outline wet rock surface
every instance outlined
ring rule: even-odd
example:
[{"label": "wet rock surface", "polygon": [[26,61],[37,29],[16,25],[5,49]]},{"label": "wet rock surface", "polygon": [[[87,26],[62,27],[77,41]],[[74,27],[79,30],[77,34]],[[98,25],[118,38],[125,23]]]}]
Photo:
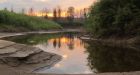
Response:
[{"label": "wet rock surface", "polygon": [[45,67],[50,67],[54,65],[56,63],[61,60],[61,56],[51,53],[45,52],[38,48],[24,45],[22,44],[15,44],[17,43],[1,40],[0,41],[0,65],[9,67],[10,68],[17,70],[19,70],[27,72],[33,72],[37,70],[41,69]]}]

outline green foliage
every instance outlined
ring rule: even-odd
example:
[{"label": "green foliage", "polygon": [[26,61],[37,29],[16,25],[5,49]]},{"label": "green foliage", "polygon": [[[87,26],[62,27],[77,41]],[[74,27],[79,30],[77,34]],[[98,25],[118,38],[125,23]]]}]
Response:
[{"label": "green foliage", "polygon": [[102,37],[119,36],[128,36],[133,35],[131,36],[139,35],[140,29],[140,0],[100,0],[91,7],[91,13],[90,11],[88,19],[87,21],[88,25],[86,26],[88,30],[92,33],[94,37]]},{"label": "green foliage", "polygon": [[47,20],[43,18],[39,18],[34,16],[29,16],[21,14],[12,13],[7,11],[2,11],[4,10],[0,11],[0,29],[2,29],[6,31],[6,29],[8,29],[12,31],[14,31],[19,28],[19,32],[21,28],[22,31],[33,30],[43,30],[54,29],[61,28],[58,24],[51,21]]}]

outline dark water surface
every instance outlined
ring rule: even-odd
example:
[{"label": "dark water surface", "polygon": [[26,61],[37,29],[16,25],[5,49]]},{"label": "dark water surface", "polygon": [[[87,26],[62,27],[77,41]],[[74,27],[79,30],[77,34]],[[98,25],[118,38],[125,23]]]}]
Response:
[{"label": "dark water surface", "polygon": [[82,41],[79,37],[80,33],[58,33],[56,34],[30,34],[28,35],[11,37],[3,38],[4,39],[12,41],[19,43],[25,44],[33,46],[38,47],[45,51],[55,53],[61,55],[63,58],[60,62],[56,64],[52,67],[49,69],[44,69],[38,72],[41,73],[47,73],[70,74],[84,74],[91,73],[114,72],[122,72],[135,71],[139,71],[140,69],[140,49],[138,48],[130,48],[120,47],[112,46],[114,47],[102,45],[101,43],[93,42],[94,41],[86,42]]}]

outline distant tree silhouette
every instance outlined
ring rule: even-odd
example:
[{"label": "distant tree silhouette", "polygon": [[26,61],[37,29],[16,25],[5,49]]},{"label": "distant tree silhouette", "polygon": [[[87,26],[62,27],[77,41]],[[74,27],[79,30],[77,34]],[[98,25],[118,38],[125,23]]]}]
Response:
[{"label": "distant tree silhouette", "polygon": [[6,11],[8,11],[6,7],[3,9]]},{"label": "distant tree silhouette", "polygon": [[62,11],[60,7],[58,9],[58,17],[61,18],[61,13]]},{"label": "distant tree silhouette", "polygon": [[24,14],[25,13],[25,9],[23,7],[21,13]]},{"label": "distant tree silhouette", "polygon": [[83,9],[84,17],[85,18],[87,18],[87,9],[85,8]]},{"label": "distant tree silhouette", "polygon": [[45,19],[46,18],[47,20],[48,16],[48,12],[49,12],[47,8],[46,7],[43,11],[44,14],[45,12],[45,15],[43,15]]},{"label": "distant tree silhouette", "polygon": [[48,15],[47,14],[43,17],[47,19],[48,19]]},{"label": "distant tree silhouette", "polygon": [[11,12],[14,12],[13,7],[11,7]]},{"label": "distant tree silhouette", "polygon": [[83,14],[81,9],[80,12],[80,18],[82,18]]},{"label": "distant tree silhouette", "polygon": [[67,16],[69,21],[72,22],[73,22],[74,16],[74,12],[75,8],[73,7],[69,7],[67,12],[68,16]]},{"label": "distant tree silhouette", "polygon": [[33,12],[34,14],[34,9],[32,8],[29,9],[29,13],[32,17],[34,15]]},{"label": "distant tree silhouette", "polygon": [[55,8],[53,11],[53,19],[56,20],[57,18],[57,10]]}]

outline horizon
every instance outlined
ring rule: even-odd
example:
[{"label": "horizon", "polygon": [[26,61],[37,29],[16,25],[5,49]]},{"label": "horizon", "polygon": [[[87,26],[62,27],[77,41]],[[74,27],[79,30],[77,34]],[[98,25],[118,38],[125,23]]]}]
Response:
[{"label": "horizon", "polygon": [[63,10],[67,10],[67,8],[72,6],[73,7],[77,10],[80,10],[84,8],[88,8],[95,2],[97,1],[95,0],[85,0],[87,1],[81,0],[10,0],[12,1],[6,0],[0,0],[0,10],[4,10],[2,9],[7,8],[9,10],[13,9],[15,13],[16,12],[21,12],[23,8],[24,10],[25,8],[26,13],[30,8],[33,8],[35,12],[39,12],[44,10],[45,9],[46,9],[52,12],[52,10],[59,7],[60,8]]}]

